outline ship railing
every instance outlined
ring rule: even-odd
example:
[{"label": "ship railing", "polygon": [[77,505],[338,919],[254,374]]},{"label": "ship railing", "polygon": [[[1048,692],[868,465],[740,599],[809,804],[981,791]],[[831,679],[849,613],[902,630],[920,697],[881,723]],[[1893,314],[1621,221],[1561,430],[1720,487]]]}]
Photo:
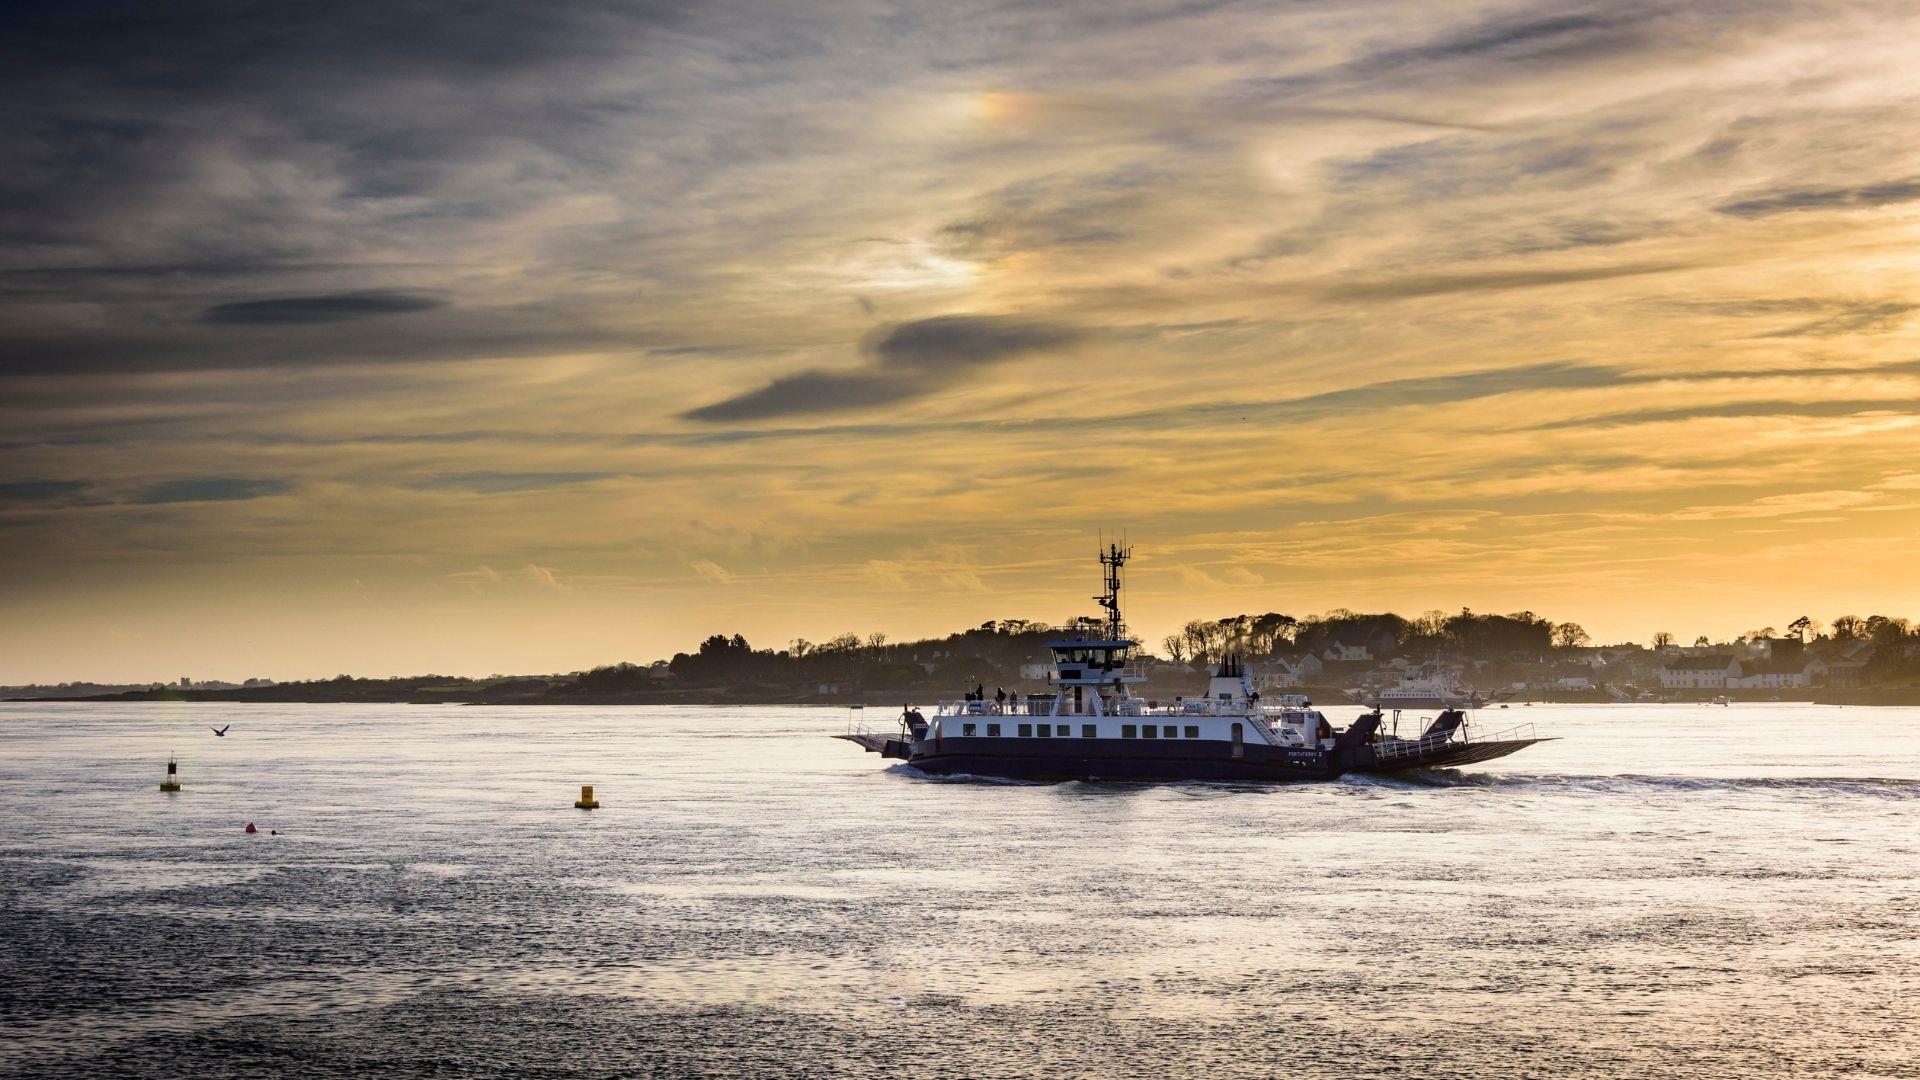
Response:
[{"label": "ship railing", "polygon": [[1389,737],[1375,743],[1373,749],[1376,758],[1387,759],[1421,755],[1451,744],[1469,744],[1529,740],[1535,739],[1534,724],[1524,723],[1490,732],[1483,732],[1466,726],[1411,739],[1396,739]]},{"label": "ship railing", "polygon": [[[1088,708],[1075,712],[1071,699],[1062,703],[1052,695],[1037,695],[1031,698],[1010,699],[1006,701],[961,699],[940,701],[935,705],[938,717],[991,717],[1012,716],[1047,718],[1057,716],[1084,718],[1094,715]],[[1142,716],[1160,713],[1147,709],[1143,699],[1130,697],[1106,698],[1100,716]]]},{"label": "ship railing", "polygon": [[881,724],[866,720],[857,712],[847,720],[845,734],[851,736],[869,736],[902,737],[902,732],[899,723]]},{"label": "ship railing", "polygon": [[1051,695],[1030,700],[1010,699],[1006,701],[960,699],[939,701],[936,707],[938,715],[945,717],[962,716],[1053,716],[1057,702]]}]

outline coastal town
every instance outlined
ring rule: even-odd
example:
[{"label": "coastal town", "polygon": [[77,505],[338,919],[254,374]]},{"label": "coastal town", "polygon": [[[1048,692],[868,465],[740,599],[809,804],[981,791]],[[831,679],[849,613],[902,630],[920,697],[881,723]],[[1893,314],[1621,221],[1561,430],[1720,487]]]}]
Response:
[{"label": "coastal town", "polygon": [[[1702,636],[1685,645],[1666,632],[1645,643],[1593,644],[1578,623],[1550,621],[1533,613],[1428,612],[1416,618],[1338,611],[1301,618],[1275,613],[1192,621],[1137,656],[1129,673],[1145,676],[1148,693],[1167,699],[1201,693],[1214,666],[1230,656],[1243,665],[1262,693],[1301,694],[1322,702],[1411,708],[1531,703],[1636,703],[1793,700],[1851,704],[1920,702],[1920,632],[1905,618],[1839,616],[1829,625],[1805,616],[1717,642]],[[1048,677],[1048,641],[1097,630],[1097,620],[1086,618],[1055,625],[1019,619],[995,620],[940,638],[894,643],[884,634],[844,634],[820,643],[795,638],[784,648],[756,648],[740,635],[712,634],[690,650],[648,663],[622,663],[549,675],[354,677],[282,682],[253,677],[240,684],[192,680],[129,686],[82,684],[0,687],[0,698],[463,702],[499,704],[780,703],[815,704],[927,702],[977,689],[989,696],[1042,690]]]}]

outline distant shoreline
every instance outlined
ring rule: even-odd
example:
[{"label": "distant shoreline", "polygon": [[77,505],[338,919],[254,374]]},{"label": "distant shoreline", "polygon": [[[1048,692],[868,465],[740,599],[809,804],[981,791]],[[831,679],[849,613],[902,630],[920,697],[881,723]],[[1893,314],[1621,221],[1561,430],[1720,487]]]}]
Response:
[{"label": "distant shoreline", "polygon": [[[470,691],[385,693],[340,692],[327,684],[285,684],[271,687],[203,691],[170,687],[105,695],[3,699],[5,703],[86,703],[177,702],[250,704],[368,704],[550,706],[643,706],[676,705],[711,707],[735,705],[846,708],[854,706],[895,708],[909,703],[923,707],[958,696],[958,691],[925,689],[859,691],[823,696],[797,696],[787,691],[757,692],[721,688],[604,695],[501,695]],[[1788,697],[1773,691],[1701,691],[1689,693],[1673,704],[1708,704],[1722,692],[1734,703],[1794,703],[1843,706],[1920,706],[1920,688],[1814,688],[1809,692]],[[1661,704],[1665,702],[1613,702],[1594,695],[1571,692],[1542,695],[1531,700],[1483,703],[1482,711],[1515,710],[1534,704]],[[1328,705],[1362,705],[1335,687],[1303,687],[1293,691]],[[1436,711],[1430,706],[1403,710],[1409,712]]]}]

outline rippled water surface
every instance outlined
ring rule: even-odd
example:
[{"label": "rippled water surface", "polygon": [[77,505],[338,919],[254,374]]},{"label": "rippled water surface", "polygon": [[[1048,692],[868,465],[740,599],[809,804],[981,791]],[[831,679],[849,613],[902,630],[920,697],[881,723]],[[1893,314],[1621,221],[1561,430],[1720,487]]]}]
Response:
[{"label": "rippled water surface", "polygon": [[[1464,771],[1297,786],[1022,784],[928,780],[833,739],[846,714],[827,709],[506,708],[134,704],[0,706],[0,1071],[22,1075],[1054,1076],[1920,1075],[1920,710],[1778,705],[1524,708],[1479,713],[1488,729],[1527,719],[1561,740]],[[158,793],[167,753],[178,752],[185,791]],[[571,808],[579,783],[595,784],[603,808]]]}]

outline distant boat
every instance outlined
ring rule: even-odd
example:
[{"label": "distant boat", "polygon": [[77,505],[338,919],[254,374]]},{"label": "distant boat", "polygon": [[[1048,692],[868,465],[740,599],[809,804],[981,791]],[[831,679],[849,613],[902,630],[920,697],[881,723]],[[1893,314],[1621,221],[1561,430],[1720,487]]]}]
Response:
[{"label": "distant boat", "polygon": [[1730,704],[1730,699],[1725,695],[1719,695],[1712,699],[1712,705],[1726,706]]},{"label": "distant boat", "polygon": [[1477,701],[1472,692],[1451,678],[1438,675],[1404,679],[1397,685],[1381,690],[1369,697],[1364,690],[1351,692],[1357,701],[1384,709],[1452,709],[1477,706]]}]

